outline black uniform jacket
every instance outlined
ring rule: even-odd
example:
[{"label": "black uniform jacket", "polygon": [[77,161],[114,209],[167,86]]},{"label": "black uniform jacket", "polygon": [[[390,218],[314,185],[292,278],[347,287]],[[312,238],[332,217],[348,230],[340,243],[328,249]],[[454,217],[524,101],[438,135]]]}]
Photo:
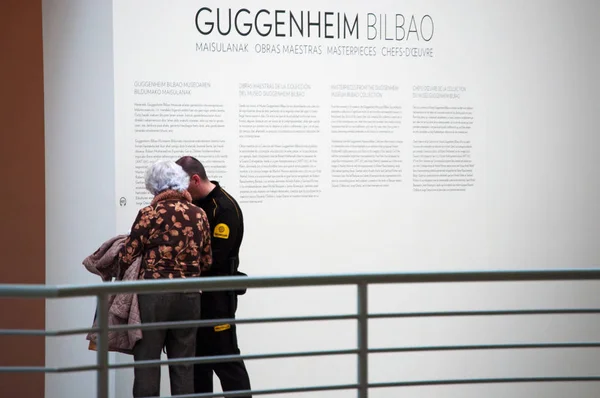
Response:
[{"label": "black uniform jacket", "polygon": [[239,250],[243,239],[244,229],[243,214],[236,200],[220,186],[217,181],[210,181],[217,186],[205,198],[192,202],[196,205],[202,208],[206,213],[211,230],[212,250],[212,266],[208,271],[203,273],[202,276],[212,276],[245,275],[238,272],[239,260]]}]

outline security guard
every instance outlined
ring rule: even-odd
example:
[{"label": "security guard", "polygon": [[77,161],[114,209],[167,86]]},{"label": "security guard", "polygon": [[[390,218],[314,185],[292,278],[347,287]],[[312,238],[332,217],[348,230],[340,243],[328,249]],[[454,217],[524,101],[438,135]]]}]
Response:
[{"label": "security guard", "polygon": [[[206,212],[212,232],[213,263],[211,269],[201,276],[217,276],[246,275],[238,271],[240,246],[243,238],[244,227],[242,211],[235,199],[222,188],[217,181],[210,181],[201,162],[190,156],[185,156],[176,161],[190,176],[189,190],[194,204],[200,207]],[[242,359],[230,362],[203,364],[195,364],[194,376],[195,393],[213,392],[213,370],[219,378],[224,392],[246,390],[251,390],[249,377]],[[201,356],[240,355],[235,324],[223,324],[212,327],[202,327],[198,329],[196,355]],[[201,299],[201,319],[209,319],[234,318],[237,307],[237,296],[245,293],[245,289],[240,291],[225,291],[203,292]]]}]

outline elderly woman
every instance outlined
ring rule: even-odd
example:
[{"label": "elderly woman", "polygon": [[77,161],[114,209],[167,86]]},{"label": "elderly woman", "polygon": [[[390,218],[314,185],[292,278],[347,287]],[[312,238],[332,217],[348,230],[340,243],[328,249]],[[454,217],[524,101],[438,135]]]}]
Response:
[{"label": "elderly woman", "polygon": [[[131,265],[136,257],[142,256],[139,279],[165,279],[197,277],[211,266],[212,259],[210,230],[205,212],[191,203],[191,197],[188,191],[189,175],[173,161],[160,161],[151,166],[146,173],[146,187],[154,196],[151,204],[139,211],[126,242],[119,255],[119,265],[121,274]],[[138,295],[139,308],[142,323],[196,320],[200,318],[200,292],[183,292],[179,293],[158,293]],[[196,328],[173,328],[158,330],[143,330],[143,337],[134,348],[134,360],[159,360],[164,346],[169,358],[193,357],[195,353]],[[133,397],[160,396],[160,367],[135,367]],[[193,394],[193,365],[176,365],[169,368],[172,395]]]}]

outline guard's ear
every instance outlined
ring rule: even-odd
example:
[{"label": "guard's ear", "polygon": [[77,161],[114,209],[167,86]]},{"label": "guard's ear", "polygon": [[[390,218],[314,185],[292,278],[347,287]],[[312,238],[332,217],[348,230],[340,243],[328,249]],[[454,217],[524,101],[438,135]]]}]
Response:
[{"label": "guard's ear", "polygon": [[190,177],[190,182],[196,185],[200,183],[201,181],[200,177],[196,174],[195,174]]}]

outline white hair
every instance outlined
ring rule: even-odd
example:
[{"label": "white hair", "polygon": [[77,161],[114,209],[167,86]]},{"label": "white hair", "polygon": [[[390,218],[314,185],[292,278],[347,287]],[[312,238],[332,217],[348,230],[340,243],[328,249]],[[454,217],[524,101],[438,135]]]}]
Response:
[{"label": "white hair", "polygon": [[147,189],[151,194],[156,195],[161,192],[168,189],[175,190],[182,192],[188,188],[190,179],[189,175],[184,171],[182,167],[173,161],[158,161],[148,168],[145,175],[145,185]]}]

